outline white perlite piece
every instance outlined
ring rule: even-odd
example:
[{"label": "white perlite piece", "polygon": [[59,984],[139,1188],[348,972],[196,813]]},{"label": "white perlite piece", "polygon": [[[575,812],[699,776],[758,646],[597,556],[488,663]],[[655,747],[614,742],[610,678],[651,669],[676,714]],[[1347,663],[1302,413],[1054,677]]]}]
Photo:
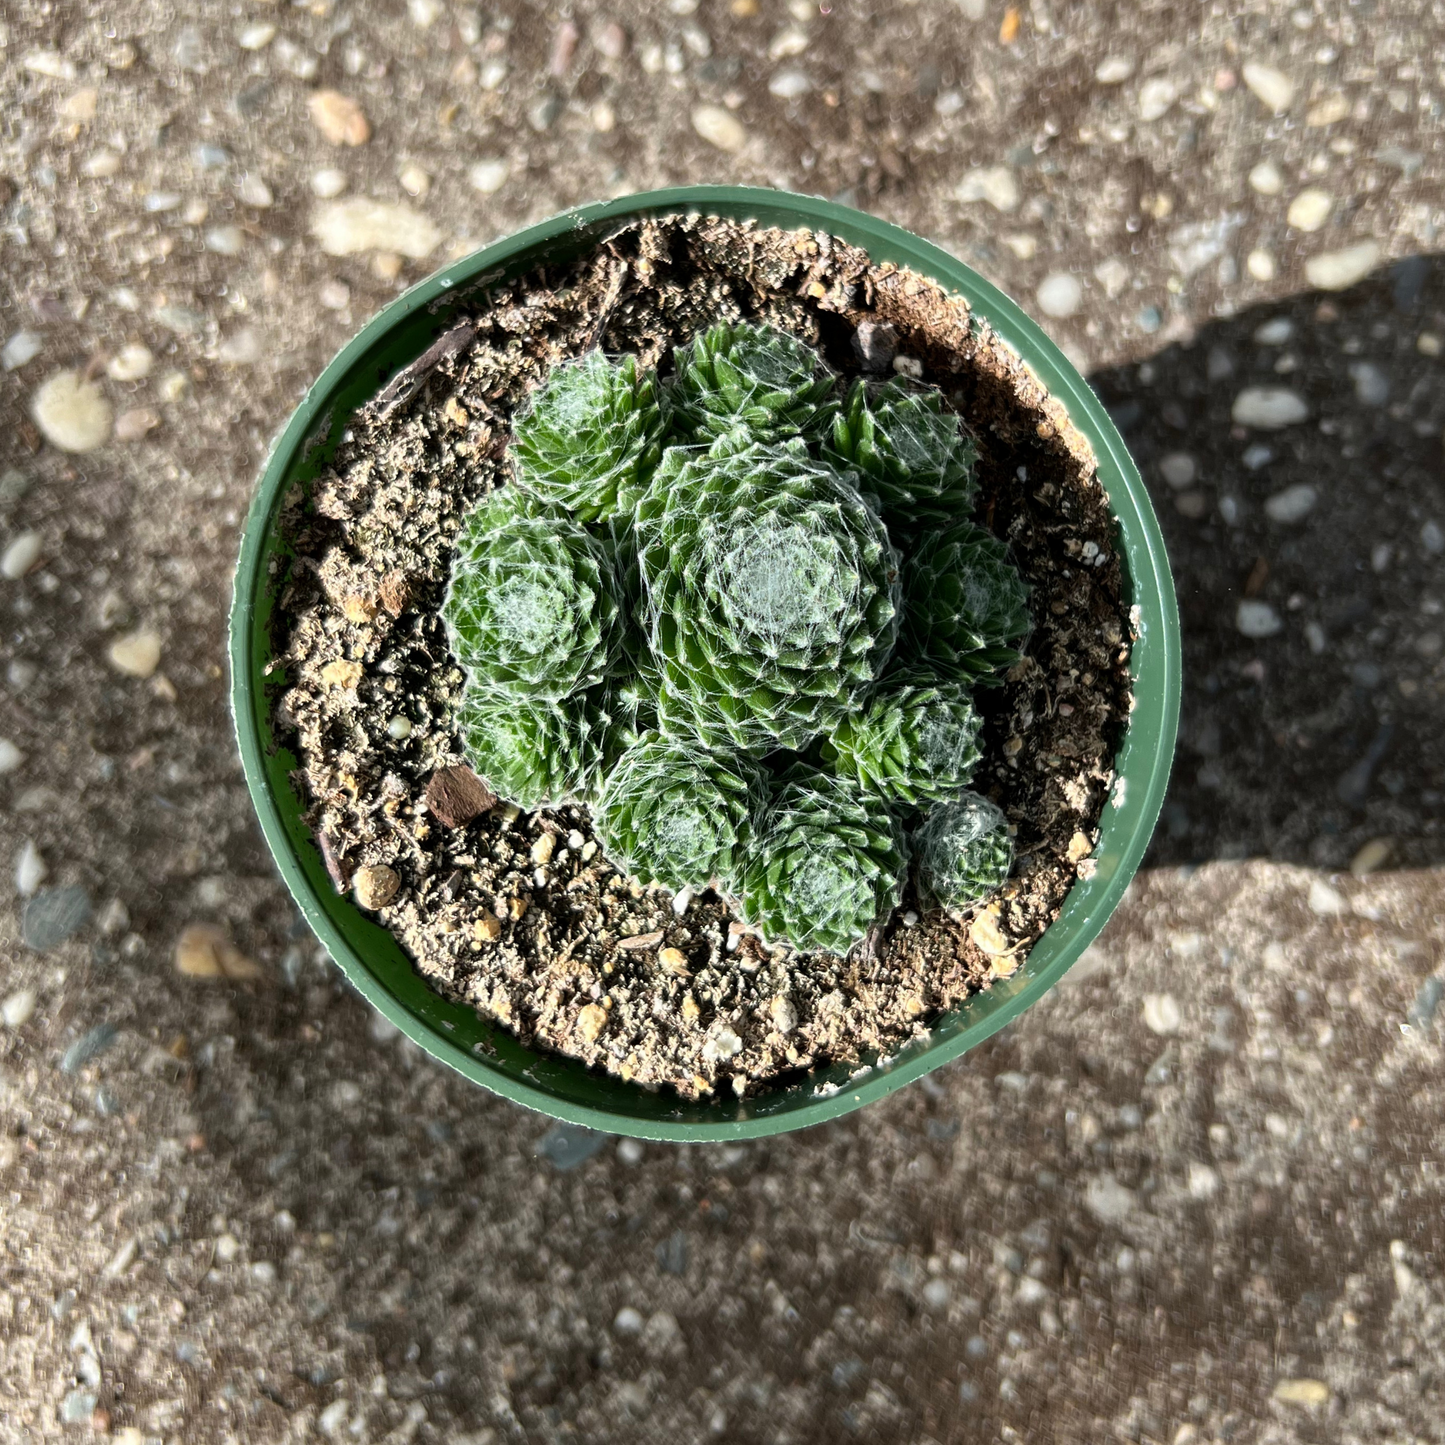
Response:
[{"label": "white perlite piece", "polygon": [[49,869],[33,840],[26,839],[17,855],[15,867],[15,881],[17,893],[23,898],[31,898],[48,875]]},{"label": "white perlite piece", "polygon": [[142,629],[116,639],[108,650],[108,657],[113,667],[125,674],[139,678],[149,678],[156,671],[161,655],[161,640],[157,634],[147,629]]},{"label": "white perlite piece", "polygon": [[1247,62],[1242,68],[1242,77],[1247,87],[1265,106],[1276,113],[1287,110],[1292,101],[1295,89],[1294,82],[1281,71],[1273,67],[1255,62]]},{"label": "white perlite piece", "polygon": [[0,1017],[8,1028],[19,1028],[29,1021],[35,1011],[37,1003],[37,995],[34,989],[25,988],[11,992],[0,1006]]},{"label": "white perlite piece", "polygon": [[1382,252],[1378,242],[1368,240],[1351,247],[1336,251],[1322,253],[1305,261],[1306,279],[1316,288],[1326,290],[1344,290],[1365,278],[1380,260]]},{"label": "white perlite piece", "polygon": [[1254,600],[1244,600],[1239,603],[1236,612],[1236,628],[1243,636],[1253,639],[1261,639],[1273,636],[1281,631],[1283,623],[1275,608],[1270,603]]},{"label": "white perlite piece", "polygon": [[1267,250],[1256,248],[1250,252],[1246,259],[1246,270],[1254,280],[1265,282],[1272,280],[1276,274],[1276,264],[1273,255]]},{"label": "white perlite piece", "polygon": [[23,366],[39,354],[43,346],[43,339],[38,333],[22,329],[11,336],[0,353],[0,363],[6,371],[13,371]]},{"label": "white perlite piece", "polygon": [[1233,403],[1231,414],[1234,422],[1239,425],[1267,430],[1275,430],[1302,422],[1309,416],[1309,409],[1304,400],[1295,392],[1287,388],[1263,386],[1247,388],[1240,392]]},{"label": "white perlite piece", "polygon": [[14,771],[20,767],[24,760],[24,755],[16,745],[10,739],[0,738],[0,776]]},{"label": "white perlite piece", "polygon": [[1311,484],[1299,483],[1286,488],[1268,498],[1265,503],[1265,511],[1272,520],[1286,524],[1292,524],[1303,520],[1314,508],[1318,500],[1318,492]]},{"label": "white perlite piece", "polygon": [[1040,309],[1050,318],[1063,319],[1073,316],[1078,310],[1083,300],[1082,284],[1074,275],[1064,272],[1053,272],[1046,276],[1037,291],[1036,298]]},{"label": "white perlite piece", "polygon": [[956,190],[956,200],[966,204],[984,201],[1002,213],[1010,213],[1018,207],[1020,198],[1017,182],[1011,170],[1006,165],[973,169],[964,176]]},{"label": "white perlite piece", "polygon": [[97,383],[87,380],[77,371],[63,371],[53,375],[44,382],[31,400],[31,416],[47,441],[60,450],[78,454],[95,450],[109,438],[112,422],[112,407]]},{"label": "white perlite piece", "polygon": [[390,252],[414,259],[426,258],[441,241],[441,232],[428,217],[407,206],[375,201],[362,196],[318,206],[312,217],[311,233],[328,255],[347,256],[370,250]]},{"label": "white perlite piece", "polygon": [[311,177],[310,184],[313,194],[322,199],[333,199],[341,195],[347,188],[348,179],[345,173],[337,168],[327,167],[315,172]]},{"label": "white perlite piece", "polygon": [[125,382],[143,379],[150,374],[154,361],[153,353],[144,344],[132,343],[124,346],[106,363],[107,374],[114,380]]},{"label": "white perlite piece", "polygon": [[691,120],[694,131],[703,139],[720,150],[729,153],[738,153],[747,142],[747,132],[741,123],[725,108],[713,105],[701,105],[694,108],[691,114]]}]

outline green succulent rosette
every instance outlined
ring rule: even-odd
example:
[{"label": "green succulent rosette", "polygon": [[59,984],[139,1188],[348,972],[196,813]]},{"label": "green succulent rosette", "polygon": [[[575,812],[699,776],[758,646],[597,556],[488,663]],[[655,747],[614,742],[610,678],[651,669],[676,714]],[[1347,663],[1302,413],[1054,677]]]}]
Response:
[{"label": "green succulent rosette", "polygon": [[982,724],[967,686],[957,681],[935,681],[921,672],[886,678],[865,708],[841,721],[821,743],[821,755],[834,772],[853,781],[865,793],[902,804],[915,805],[956,797],[964,791],[982,755],[978,740]]},{"label": "green succulent rosette", "polygon": [[622,628],[617,581],[610,551],[605,544],[565,518],[537,514],[518,504],[511,488],[500,489],[469,514],[458,537],[452,575],[441,610],[451,649],[477,687],[501,690],[528,701],[556,701],[600,682],[609,672]]},{"label": "green succulent rosette", "polygon": [[797,763],[783,774],[755,841],[747,850],[741,878],[743,919],[759,927],[770,941],[786,940],[796,948],[845,954],[899,904],[908,857],[902,828],[888,804],[862,797],[848,782]]},{"label": "green succulent rosette", "polygon": [[967,792],[960,798],[934,805],[912,837],[920,894],[944,908],[961,909],[982,901],[998,890],[1008,878],[1013,859],[1013,847],[1003,813],[997,806],[977,793]]},{"label": "green succulent rosette", "polygon": [[573,696],[561,702],[525,701],[497,691],[468,686],[456,717],[464,751],[475,772],[502,798],[525,809],[587,801],[594,796],[605,769],[611,721],[598,698],[588,695]]},{"label": "green succulent rosette", "polygon": [[743,323],[718,323],[673,353],[676,370],[671,393],[681,426],[702,442],[741,429],[755,440],[780,440],[803,433],[816,434],[827,428],[835,406],[833,377],[823,371],[819,354],[805,343],[772,327]]},{"label": "green succulent rosette", "polygon": [[780,748],[798,750],[846,717],[886,664],[895,641],[898,605],[897,560],[882,522],[848,481],[809,457],[803,443],[726,445],[713,450],[670,448],[636,514],[649,646],[658,678],[658,722],[663,735],[758,756]]},{"label": "green succulent rosette", "polygon": [[1027,584],[1009,559],[1005,544],[981,527],[965,520],[924,541],[903,567],[905,653],[911,664],[925,664],[943,675],[967,679],[985,677],[1015,663],[1020,657],[1019,646],[1031,629]]},{"label": "green succulent rosette", "polygon": [[948,523],[968,516],[976,497],[975,466],[978,452],[972,439],[964,434],[959,416],[945,408],[941,394],[894,379],[877,386],[858,379],[833,421],[832,432],[823,452],[841,467],[855,469],[861,476],[861,488],[877,496],[886,524],[903,532],[931,523]]},{"label": "green succulent rosette", "polygon": [[725,760],[649,733],[627,749],[610,769],[594,809],[594,825],[605,854],[623,871],[676,890],[686,886],[702,887],[715,880],[730,887],[765,790],[758,766],[743,758]]},{"label": "green succulent rosette", "polygon": [[632,355],[613,363],[598,349],[553,369],[514,424],[512,459],[516,483],[537,506],[566,512],[584,524],[628,512],[647,483],[660,455],[669,420],[655,372],[649,368],[641,369]]}]

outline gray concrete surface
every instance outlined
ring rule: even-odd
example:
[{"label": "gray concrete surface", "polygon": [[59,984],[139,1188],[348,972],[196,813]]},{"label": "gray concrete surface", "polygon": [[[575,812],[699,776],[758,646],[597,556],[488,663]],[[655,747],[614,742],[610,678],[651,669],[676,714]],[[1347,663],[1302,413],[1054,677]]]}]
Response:
[{"label": "gray concrete surface", "polygon": [[[1445,1440],[1445,1291],[1440,1188],[1442,501],[1441,15],[1427,4],[1137,5],[947,3],[461,5],[16,3],[0,12],[0,594],[6,674],[0,700],[0,856],[17,867],[0,920],[0,1437],[172,1442],[516,1440],[1406,1442]],[[226,722],[222,625],[239,524],[266,442],[323,362],[378,305],[444,259],[583,198],[701,179],[749,181],[838,195],[942,242],[1046,318],[1116,411],[1154,492],[1178,563],[1190,677],[1175,784],[1154,854],[1104,938],[1051,998],[986,1047],[880,1106],[810,1133],[738,1148],[684,1149],[571,1139],[446,1075],[368,1016],[298,926],[254,827]],[[33,395],[55,371],[93,371],[117,433],[87,453],[58,452],[30,420]],[[318,171],[415,217],[364,252],[333,257],[313,235]],[[176,940],[195,923],[219,927],[263,977],[241,984],[177,971]],[[325,140],[307,103],[323,87],[358,102],[371,134],[356,147]],[[1241,391],[1288,387],[1308,417],[1272,433],[1235,423]]]}]

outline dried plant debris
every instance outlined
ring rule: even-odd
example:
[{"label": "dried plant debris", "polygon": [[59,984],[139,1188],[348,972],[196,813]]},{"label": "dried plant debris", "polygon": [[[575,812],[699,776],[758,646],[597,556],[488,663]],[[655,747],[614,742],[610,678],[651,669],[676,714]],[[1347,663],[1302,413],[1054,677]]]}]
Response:
[{"label": "dried plant debris", "polygon": [[[834,1060],[865,1062],[926,1031],[934,1018],[1019,965],[1091,860],[1117,745],[1132,701],[1128,664],[1132,638],[1111,517],[1089,446],[1024,362],[936,284],[821,233],[771,230],[714,218],[678,217],[627,226],[581,263],[544,269],[475,297],[451,344],[357,416],[327,472],[287,497],[279,522],[296,556],[280,590],[275,643],[289,680],[277,714],[301,761],[295,778],[334,881],[361,889],[433,986],[541,1046],[629,1079],[696,1097],[722,1090],[744,1094]],[[480,792],[446,770],[464,768],[462,681],[439,613],[464,515],[509,478],[510,425],[555,366],[598,346],[669,375],[674,351],[720,323],[764,322],[807,342],[846,381],[877,365],[877,338],[886,336],[898,374],[921,375],[970,426],[979,519],[1007,548],[1028,585],[1034,632],[998,686],[976,689],[979,759],[970,786],[1004,812],[1016,861],[1006,885],[977,916],[925,908],[911,882],[889,924],[846,957],[769,947],[711,891],[672,893],[620,875],[605,859],[581,804],[527,812],[500,803],[464,818]],[[825,435],[889,476],[892,458],[869,454],[868,422],[859,408],[817,420]],[[650,446],[652,398],[636,392],[614,402]],[[586,770],[590,757],[583,737],[557,766]],[[627,494],[630,455],[619,458],[619,495]],[[699,351],[693,364],[716,368],[716,346]],[[397,876],[395,892],[373,886],[384,868]],[[794,388],[784,406],[817,404]]]}]

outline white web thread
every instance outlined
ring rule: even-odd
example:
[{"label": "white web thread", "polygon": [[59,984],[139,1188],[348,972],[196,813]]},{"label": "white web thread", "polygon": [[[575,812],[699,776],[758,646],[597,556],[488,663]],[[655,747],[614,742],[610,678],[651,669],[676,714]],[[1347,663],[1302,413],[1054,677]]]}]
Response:
[{"label": "white web thread", "polygon": [[528,655],[535,656],[556,643],[568,629],[565,600],[555,586],[524,576],[509,578],[493,591],[491,613],[501,639]]},{"label": "white web thread", "polygon": [[811,644],[825,629],[835,634],[854,607],[859,581],[856,570],[850,571],[836,538],[816,535],[797,523],[780,523],[776,517],[766,517],[728,533],[715,580],[718,591],[750,629],[775,647],[785,638],[794,646]]}]

